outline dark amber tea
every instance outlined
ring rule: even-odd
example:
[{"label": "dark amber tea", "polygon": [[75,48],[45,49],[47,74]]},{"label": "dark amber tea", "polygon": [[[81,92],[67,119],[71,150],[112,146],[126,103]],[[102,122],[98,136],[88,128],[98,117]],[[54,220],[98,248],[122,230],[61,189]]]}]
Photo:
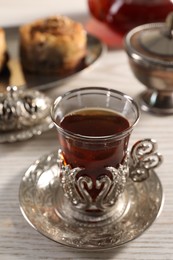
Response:
[{"label": "dark amber tea", "polygon": [[128,123],[127,119],[126,119],[120,115],[110,110],[99,109],[95,109],[89,108],[91,109],[84,109],[76,111],[70,114],[65,116],[60,123],[60,126],[65,130],[72,132],[76,134],[93,137],[105,136],[114,135],[123,131],[129,127],[129,123]]},{"label": "dark amber tea", "polygon": [[80,135],[82,138],[75,138],[73,134],[73,139],[69,138],[71,137],[64,138],[64,136],[59,133],[59,138],[62,149],[66,163],[71,165],[71,167],[80,167],[84,169],[79,173],[79,177],[85,175],[89,175],[95,183],[96,178],[104,174],[108,174],[105,168],[108,166],[112,166],[117,167],[123,161],[127,147],[129,135],[119,137],[118,139],[110,138],[111,136],[120,134],[124,131],[129,128],[129,122],[125,118],[118,114],[110,110],[96,109],[92,109],[90,108],[76,111],[66,115],[60,122],[60,127],[66,131],[68,131],[76,135]]}]

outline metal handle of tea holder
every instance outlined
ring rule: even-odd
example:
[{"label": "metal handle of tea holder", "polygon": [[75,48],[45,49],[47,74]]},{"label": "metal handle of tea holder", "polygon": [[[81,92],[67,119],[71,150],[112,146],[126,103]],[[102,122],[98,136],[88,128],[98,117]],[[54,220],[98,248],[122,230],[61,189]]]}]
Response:
[{"label": "metal handle of tea holder", "polygon": [[[139,141],[133,145],[131,150],[129,154],[122,165],[120,164],[119,168],[117,169],[113,167],[105,167],[111,174],[111,179],[107,176],[103,176],[96,180],[96,189],[100,190],[99,194],[94,201],[89,192],[93,187],[94,184],[91,178],[87,176],[82,176],[78,178],[78,174],[83,169],[79,167],[72,168],[68,165],[63,164],[63,161],[61,161],[61,186],[63,189],[65,197],[76,207],[80,209],[90,210],[94,208],[101,211],[105,211],[115,204],[118,199],[119,195],[124,192],[128,178],[135,182],[141,182],[146,180],[152,174],[152,170],[157,167],[162,163],[162,158],[161,154],[157,152],[157,144],[154,140],[150,139],[145,139]],[[59,152],[59,159],[62,160],[61,149]],[[101,191],[100,187],[102,187]]]}]

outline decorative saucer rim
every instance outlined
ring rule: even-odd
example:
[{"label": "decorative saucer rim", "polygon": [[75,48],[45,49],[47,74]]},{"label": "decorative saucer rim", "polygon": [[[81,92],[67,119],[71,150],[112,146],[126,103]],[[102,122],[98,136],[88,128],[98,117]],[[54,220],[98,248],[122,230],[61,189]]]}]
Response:
[{"label": "decorative saucer rim", "polygon": [[[151,176],[143,183],[137,183],[130,181],[126,191],[129,197],[129,207],[118,220],[114,220],[110,223],[109,221],[105,222],[103,226],[97,225],[89,227],[80,223],[70,223],[59,216],[57,216],[55,206],[52,201],[54,200],[52,196],[59,186],[58,175],[59,177],[59,170],[56,151],[55,151],[42,157],[34,162],[25,173],[21,181],[19,189],[19,199],[20,209],[24,217],[29,224],[41,234],[59,244],[73,248],[92,251],[112,249],[119,247],[135,239],[148,229],[159,215],[162,209],[164,199],[162,185],[155,171],[151,170]],[[142,201],[143,203],[142,207],[138,207]],[[81,236],[85,233],[85,237]],[[129,231],[124,231],[126,229]]]}]

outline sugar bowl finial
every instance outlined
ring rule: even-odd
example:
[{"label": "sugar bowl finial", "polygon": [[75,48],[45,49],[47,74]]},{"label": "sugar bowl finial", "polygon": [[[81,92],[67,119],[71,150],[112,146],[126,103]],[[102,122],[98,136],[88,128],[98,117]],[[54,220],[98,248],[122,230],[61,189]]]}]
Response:
[{"label": "sugar bowl finial", "polygon": [[164,30],[162,31],[164,35],[165,36],[169,38],[170,39],[172,39],[173,37],[173,12],[171,12],[167,17],[165,23]]}]

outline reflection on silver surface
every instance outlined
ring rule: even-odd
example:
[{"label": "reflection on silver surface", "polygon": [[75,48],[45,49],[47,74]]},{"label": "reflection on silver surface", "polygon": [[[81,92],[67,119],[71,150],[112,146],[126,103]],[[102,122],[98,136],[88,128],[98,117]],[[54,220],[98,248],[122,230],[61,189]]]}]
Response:
[{"label": "reflection on silver surface", "polygon": [[7,28],[5,32],[6,32],[7,41],[10,59],[9,58],[8,69],[4,75],[1,75],[0,88],[1,92],[8,85],[16,85],[22,87],[26,87],[30,88],[32,87],[36,89],[42,90],[57,86],[64,83],[68,80],[89,68],[102,56],[106,49],[106,47],[100,40],[89,34],[87,36],[87,54],[84,60],[77,69],[69,74],[62,76],[51,75],[51,76],[31,73],[27,73],[23,71],[20,63],[19,52],[19,39],[18,28]]},{"label": "reflection on silver surface", "polygon": [[[108,217],[97,222],[92,221],[88,223],[85,219],[76,218],[67,201],[64,201],[59,179],[60,169],[59,165],[58,152],[54,152],[41,158],[31,165],[24,175],[20,184],[19,193],[20,208],[24,216],[31,226],[47,237],[61,244],[81,249],[96,250],[114,248],[124,244],[136,238],[144,232],[154,221],[160,212],[163,200],[162,187],[158,177],[154,171],[150,170],[149,178],[142,182],[133,182],[130,178],[128,181],[123,194],[121,195],[117,205]],[[64,206],[66,214],[64,216]]]}]

